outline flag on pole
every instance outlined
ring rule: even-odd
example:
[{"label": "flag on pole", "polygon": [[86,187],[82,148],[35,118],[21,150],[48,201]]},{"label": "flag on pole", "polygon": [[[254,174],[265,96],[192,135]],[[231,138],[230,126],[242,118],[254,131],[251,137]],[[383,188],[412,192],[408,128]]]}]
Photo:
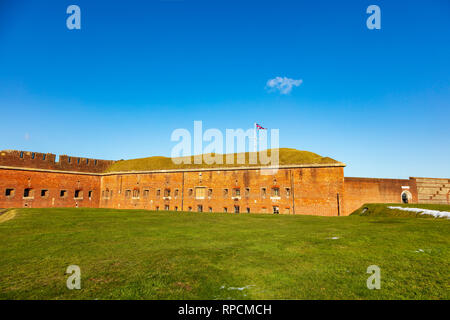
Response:
[{"label": "flag on pole", "polygon": [[254,123],[255,127],[254,125],[254,152],[257,152],[258,146],[257,138],[258,134],[258,130],[267,130],[267,128],[265,128],[260,125],[256,123]]}]

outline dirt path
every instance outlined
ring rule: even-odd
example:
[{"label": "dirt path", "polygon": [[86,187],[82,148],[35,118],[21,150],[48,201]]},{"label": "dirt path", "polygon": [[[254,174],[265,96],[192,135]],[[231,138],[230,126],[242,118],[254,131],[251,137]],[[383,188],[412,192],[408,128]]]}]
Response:
[{"label": "dirt path", "polygon": [[13,219],[16,215],[16,210],[12,209],[11,210],[7,209],[3,209],[5,210],[0,210],[0,223],[2,223],[9,220]]}]

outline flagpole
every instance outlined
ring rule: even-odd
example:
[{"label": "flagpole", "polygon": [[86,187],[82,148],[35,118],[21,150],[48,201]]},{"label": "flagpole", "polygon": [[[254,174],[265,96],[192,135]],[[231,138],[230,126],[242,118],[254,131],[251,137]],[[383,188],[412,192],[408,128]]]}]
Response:
[{"label": "flagpole", "polygon": [[256,154],[257,150],[257,127],[255,122],[254,124],[254,151]]}]

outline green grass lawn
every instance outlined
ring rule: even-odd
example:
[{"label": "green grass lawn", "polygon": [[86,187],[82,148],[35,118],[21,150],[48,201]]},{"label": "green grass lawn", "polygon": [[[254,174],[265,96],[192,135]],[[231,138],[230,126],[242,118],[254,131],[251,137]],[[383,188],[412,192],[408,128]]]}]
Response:
[{"label": "green grass lawn", "polygon": [[[427,219],[361,216],[333,217],[206,213],[155,212],[135,210],[79,209],[18,209],[4,213],[0,225],[0,299],[449,299],[450,221],[443,219]],[[78,265],[81,269],[81,290],[67,290],[65,269],[70,265]],[[369,290],[366,286],[368,265],[378,265],[381,269],[381,290]],[[9,220],[5,219],[13,211],[16,215]]]}]

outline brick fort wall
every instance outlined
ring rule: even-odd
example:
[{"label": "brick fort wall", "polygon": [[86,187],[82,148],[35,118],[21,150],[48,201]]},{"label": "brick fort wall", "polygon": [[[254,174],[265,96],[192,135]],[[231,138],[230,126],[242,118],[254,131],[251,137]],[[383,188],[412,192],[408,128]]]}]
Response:
[{"label": "brick fort wall", "polygon": [[87,207],[98,208],[100,197],[100,176],[85,174],[76,174],[60,172],[40,171],[25,169],[0,169],[0,208],[14,208],[27,207],[34,208],[57,207]]},{"label": "brick fort wall", "polygon": [[403,203],[402,194],[406,194],[409,203],[435,203],[450,204],[450,179],[421,178],[399,179],[384,179],[344,177],[344,164],[282,167],[276,171],[257,168],[227,168],[192,170],[165,170],[141,172],[115,173],[103,173],[114,161],[62,156],[56,161],[56,155],[21,151],[0,151],[0,208],[21,207],[78,207],[161,210],[216,212],[307,214],[329,216],[348,215],[366,203]]},{"label": "brick fort wall", "polygon": [[343,167],[320,167],[316,168],[298,168],[280,169],[269,174],[262,174],[261,169],[211,170],[168,172],[109,174],[102,177],[101,182],[102,196],[99,207],[110,208],[188,211],[220,212],[261,213],[272,213],[277,211],[283,214],[309,214],[329,216],[337,216],[342,208],[342,196],[344,192]]}]

